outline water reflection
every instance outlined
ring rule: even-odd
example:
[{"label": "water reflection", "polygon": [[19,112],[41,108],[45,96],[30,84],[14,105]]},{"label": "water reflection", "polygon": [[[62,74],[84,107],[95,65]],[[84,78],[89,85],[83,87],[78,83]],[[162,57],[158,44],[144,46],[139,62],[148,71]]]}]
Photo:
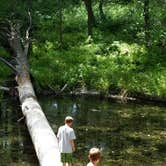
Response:
[{"label": "water reflection", "polygon": [[17,121],[21,115],[21,111],[16,101],[12,102],[13,101],[1,101],[0,106],[0,156],[0,166],[5,166],[9,165],[14,166],[29,166],[29,165],[33,166],[38,165],[37,162],[34,152],[32,144],[25,126],[24,123],[18,123]]},{"label": "water reflection", "polygon": [[[102,151],[102,157],[101,166],[112,166],[116,165],[133,166],[148,165],[164,166],[166,161],[165,154],[165,149],[160,147],[166,147],[166,133],[165,129],[166,125],[165,120],[165,108],[156,106],[133,104],[124,104],[108,102],[95,99],[78,98],[76,99],[63,98],[55,100],[58,104],[58,109],[51,112],[51,114],[49,110],[50,106],[45,99],[41,99],[43,107],[52,126],[56,125],[53,130],[56,132],[58,127],[63,124],[66,115],[70,115],[74,117],[74,127],[76,131],[77,137],[77,151],[75,154],[76,164],[74,165],[81,166],[86,165],[88,151],[91,147],[95,146],[99,147]],[[49,102],[52,102],[56,99],[50,97]]]},{"label": "water reflection", "polygon": [[[99,166],[152,166],[164,166],[166,162],[165,153],[166,155],[166,131],[165,129],[166,125],[165,121],[166,114],[165,107],[151,106],[153,105],[125,104],[116,103],[90,98],[62,98],[47,97],[43,98],[40,98],[40,102],[51,125],[55,132],[56,133],[59,126],[63,124],[66,115],[70,115],[74,117],[74,128],[76,132],[77,138],[76,142],[77,150],[75,154],[75,166],[85,166],[87,162],[87,155],[90,148],[96,146],[100,148],[102,152],[102,160]],[[14,100],[14,102],[6,101],[0,102],[0,166],[35,166],[39,165],[36,159],[32,143],[24,123],[23,122],[19,123],[17,121],[22,115],[19,107]]]}]

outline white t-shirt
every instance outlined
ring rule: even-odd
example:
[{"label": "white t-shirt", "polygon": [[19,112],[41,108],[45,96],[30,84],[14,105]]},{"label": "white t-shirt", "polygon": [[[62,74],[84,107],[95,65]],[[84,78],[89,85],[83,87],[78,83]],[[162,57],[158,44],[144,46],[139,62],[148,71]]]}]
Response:
[{"label": "white t-shirt", "polygon": [[89,166],[94,166],[92,162],[90,162],[86,165]]},{"label": "white t-shirt", "polygon": [[66,124],[62,126],[58,129],[57,139],[58,137],[59,148],[61,153],[72,153],[72,147],[70,143],[70,139],[71,140],[77,139],[76,138],[73,128],[70,127]]}]

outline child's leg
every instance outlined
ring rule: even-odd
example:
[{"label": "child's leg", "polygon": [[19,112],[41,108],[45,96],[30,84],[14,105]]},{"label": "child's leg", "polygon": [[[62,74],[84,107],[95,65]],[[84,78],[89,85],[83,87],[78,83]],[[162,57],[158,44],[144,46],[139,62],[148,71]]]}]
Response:
[{"label": "child's leg", "polygon": [[66,153],[61,153],[61,158],[62,166],[67,166],[66,163]]},{"label": "child's leg", "polygon": [[72,153],[68,153],[66,156],[68,165],[65,166],[72,166],[73,160],[73,154]]},{"label": "child's leg", "polygon": [[68,163],[68,166],[72,166],[72,164],[70,163]]}]

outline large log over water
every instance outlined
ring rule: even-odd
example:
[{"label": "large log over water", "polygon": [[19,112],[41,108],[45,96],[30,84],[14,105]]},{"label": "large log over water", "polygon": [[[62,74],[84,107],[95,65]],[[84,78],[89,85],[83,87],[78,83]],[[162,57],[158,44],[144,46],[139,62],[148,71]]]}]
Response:
[{"label": "large log over water", "polygon": [[49,124],[40,106],[35,97],[33,89],[31,82],[28,81],[30,80],[26,80],[23,84],[18,82],[19,88],[18,86],[19,96],[20,100],[22,104],[22,111],[26,119],[26,124],[27,126],[35,148],[35,150],[41,166],[60,166],[60,155],[58,147],[58,145],[56,137]]},{"label": "large log over water", "polygon": [[36,98],[36,96],[30,78],[29,71],[29,67],[27,58],[29,45],[29,27],[26,32],[26,37],[23,43],[21,39],[19,25],[14,25],[16,26],[11,26],[10,33],[10,38],[9,40],[10,46],[13,50],[15,54],[16,65],[14,66],[13,66],[4,60],[2,58],[2,61],[15,71],[16,77],[16,81],[18,85],[17,90],[18,88],[20,102],[21,104],[22,111],[24,115],[26,120],[26,124],[32,140],[39,162],[41,166],[61,166],[60,160],[60,156],[57,139],[46,118]]}]

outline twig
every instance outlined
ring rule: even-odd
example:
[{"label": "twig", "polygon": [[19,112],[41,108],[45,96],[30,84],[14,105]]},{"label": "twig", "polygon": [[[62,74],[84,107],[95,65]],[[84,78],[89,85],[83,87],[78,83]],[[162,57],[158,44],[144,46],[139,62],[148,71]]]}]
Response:
[{"label": "twig", "polygon": [[29,39],[29,32],[31,28],[32,24],[32,19],[30,11],[28,11],[29,19],[29,25],[26,31],[25,43],[24,50],[25,55],[29,54],[28,53],[29,45],[30,44]]},{"label": "twig", "polygon": [[17,73],[18,73],[17,69],[10,63],[6,60],[4,58],[0,57],[0,61],[2,61],[4,63],[14,71]]},{"label": "twig", "polygon": [[0,86],[0,90],[9,91],[10,89],[11,88]]},{"label": "twig", "polygon": [[16,121],[18,122],[22,121],[25,117],[26,116],[24,116],[20,118]]},{"label": "twig", "polygon": [[60,91],[60,93],[61,93],[65,90],[68,85],[67,82],[62,88]]}]

